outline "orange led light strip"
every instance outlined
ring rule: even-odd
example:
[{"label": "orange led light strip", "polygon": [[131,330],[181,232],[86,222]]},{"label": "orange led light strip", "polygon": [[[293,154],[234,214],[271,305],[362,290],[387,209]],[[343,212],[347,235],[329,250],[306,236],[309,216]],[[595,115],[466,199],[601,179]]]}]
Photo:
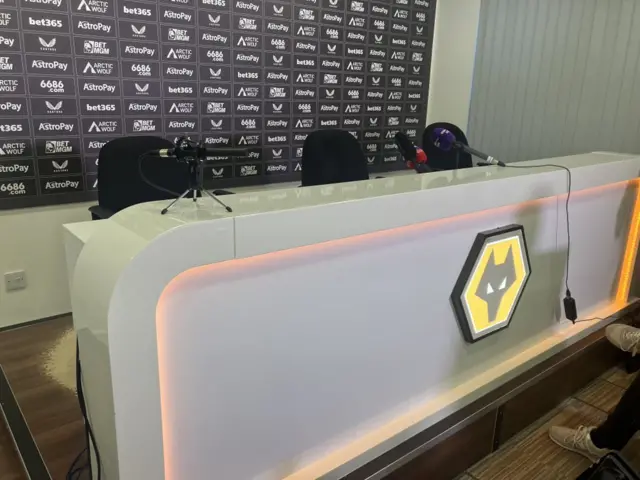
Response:
[{"label": "orange led light strip", "polygon": [[640,233],[640,194],[639,181],[635,180],[629,183],[629,188],[635,188],[635,198],[632,216],[629,227],[629,231],[623,259],[621,266],[618,286],[616,294],[615,303],[622,306],[628,302],[630,287],[637,255],[638,244]]}]

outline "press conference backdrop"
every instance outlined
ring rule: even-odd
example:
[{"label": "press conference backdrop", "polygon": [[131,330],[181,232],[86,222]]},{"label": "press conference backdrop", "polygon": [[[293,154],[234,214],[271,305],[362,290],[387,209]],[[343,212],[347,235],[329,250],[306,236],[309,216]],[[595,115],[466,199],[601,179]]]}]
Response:
[{"label": "press conference backdrop", "polygon": [[640,2],[632,0],[482,0],[469,122],[469,138],[473,145],[505,161],[517,161],[601,150],[640,153]]},{"label": "press conference backdrop", "polygon": [[113,0],[0,0],[0,209],[95,199],[97,154],[106,141],[122,135],[151,134],[172,138],[185,133],[210,145],[248,147],[248,158],[214,157],[204,173],[208,187],[291,180],[299,176],[302,145],[309,132],[319,128],[345,128],[361,140],[373,172],[403,167],[392,138],[399,128],[417,137],[424,127],[435,8],[435,0],[296,0],[292,2],[264,0],[173,0],[145,1]]}]

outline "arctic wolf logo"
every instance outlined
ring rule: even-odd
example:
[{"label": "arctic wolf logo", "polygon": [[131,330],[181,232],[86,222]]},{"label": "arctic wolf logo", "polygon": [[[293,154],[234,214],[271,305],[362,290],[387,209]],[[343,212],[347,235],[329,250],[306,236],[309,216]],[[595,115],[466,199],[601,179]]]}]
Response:
[{"label": "arctic wolf logo", "polygon": [[519,225],[510,225],[490,231],[482,232],[477,235],[451,296],[452,305],[465,339],[469,342],[474,342],[492,333],[509,326],[530,274],[530,267],[523,227]]}]

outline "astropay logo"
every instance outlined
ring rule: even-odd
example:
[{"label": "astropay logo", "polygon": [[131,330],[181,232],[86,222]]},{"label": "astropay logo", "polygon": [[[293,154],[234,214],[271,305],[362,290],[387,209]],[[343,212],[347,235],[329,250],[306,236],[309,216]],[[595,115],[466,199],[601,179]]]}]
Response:
[{"label": "astropay logo", "polygon": [[147,57],[152,57],[155,55],[156,49],[145,46],[141,47],[133,45],[125,45],[125,53],[132,55],[139,55]]},{"label": "astropay logo", "polygon": [[188,120],[179,121],[177,120],[171,120],[169,123],[169,128],[174,129],[187,129],[192,130],[197,127],[196,126],[196,122],[192,122]]},{"label": "astropay logo", "polygon": [[67,71],[69,64],[65,62],[63,62],[56,60],[47,61],[40,59],[33,59],[31,65],[32,69],[47,70],[58,70],[63,72]]},{"label": "astropay logo", "polygon": [[65,181],[47,181],[45,185],[45,191],[56,190],[78,190],[80,182],[78,181],[67,180]]},{"label": "astropay logo", "polygon": [[60,122],[56,123],[46,122],[41,122],[38,126],[38,132],[58,132],[73,133],[75,125],[70,123]]},{"label": "astropay logo", "polygon": [[40,5],[45,6],[49,6],[57,8],[61,8],[62,0],[23,0],[23,1],[27,6],[31,6],[32,8],[36,8]]},{"label": "astropay logo", "polygon": [[229,89],[220,86],[214,87],[209,86],[205,86],[203,89],[203,93],[210,95],[218,95],[225,96],[229,93]]},{"label": "astropay logo", "polygon": [[85,82],[83,86],[83,91],[89,92],[104,93],[115,93],[116,87],[115,85],[105,83],[101,84],[90,82]]},{"label": "astropay logo", "polygon": [[195,70],[184,67],[180,68],[172,67],[174,66],[170,66],[166,68],[166,73],[169,75],[180,77],[186,77],[190,78],[194,76]]},{"label": "astropay logo", "polygon": [[155,113],[158,109],[158,105],[150,103],[144,103],[130,102],[128,106],[127,111],[132,112],[142,112],[146,113],[149,112]]},{"label": "astropay logo", "polygon": [[0,103],[0,113],[8,113],[6,112],[14,113],[20,113],[23,105],[20,103],[15,103],[11,101],[6,101],[2,103]]},{"label": "astropay logo", "polygon": [[[21,164],[15,163],[17,164],[10,165],[4,164],[0,164],[0,173],[19,173],[25,175],[28,173],[30,166],[25,164]],[[0,152],[3,151],[0,147]]]},{"label": "astropay logo", "polygon": [[79,20],[77,24],[77,29],[83,31],[89,31],[99,33],[110,33],[112,29],[112,26],[101,22],[93,22],[86,20]]},{"label": "astropay logo", "polygon": [[172,10],[166,9],[163,14],[163,18],[173,20],[177,20],[181,21],[190,22],[192,18],[192,15],[188,13],[184,12],[177,12]]}]

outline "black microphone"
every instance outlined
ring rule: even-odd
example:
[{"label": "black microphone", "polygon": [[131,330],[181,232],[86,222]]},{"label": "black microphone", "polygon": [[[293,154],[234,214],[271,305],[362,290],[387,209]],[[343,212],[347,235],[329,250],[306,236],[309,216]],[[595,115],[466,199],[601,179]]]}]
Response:
[{"label": "black microphone", "polygon": [[408,168],[413,168],[419,173],[427,173],[433,171],[427,164],[427,156],[423,149],[417,146],[409,139],[407,135],[402,132],[397,132],[394,138],[394,141],[403,157]]},{"label": "black microphone", "polygon": [[198,158],[220,156],[248,156],[248,150],[240,148],[210,148],[199,146],[192,148],[174,148],[154,150],[150,151],[148,155],[156,155],[162,158],[189,156],[193,156]]},{"label": "black microphone", "polygon": [[238,156],[243,157],[248,156],[249,152],[245,149],[241,148],[211,148],[199,146],[198,148],[200,155],[205,157],[224,156]]},{"label": "black microphone", "polygon": [[435,128],[432,135],[433,144],[438,148],[444,151],[449,151],[453,148],[461,149],[467,153],[483,160],[486,164],[491,165],[505,166],[505,164],[493,157],[482,152],[480,152],[457,140],[454,134],[448,130],[443,128]]}]

